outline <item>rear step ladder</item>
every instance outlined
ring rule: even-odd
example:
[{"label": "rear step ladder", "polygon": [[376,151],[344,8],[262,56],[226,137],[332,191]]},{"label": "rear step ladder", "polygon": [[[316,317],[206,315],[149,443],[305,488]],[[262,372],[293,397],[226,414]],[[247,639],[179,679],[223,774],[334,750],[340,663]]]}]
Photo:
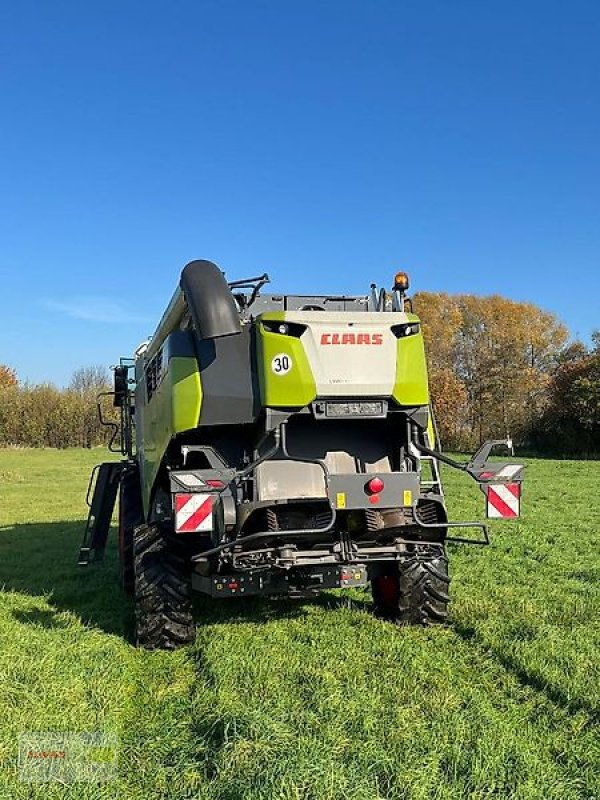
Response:
[{"label": "rear step ladder", "polygon": [[[101,561],[104,555],[109,530],[115,505],[120,482],[121,474],[127,462],[105,462],[95,467],[90,478],[86,500],[90,510],[79,554],[79,566],[86,566],[95,561]],[[90,503],[90,495],[95,475],[96,479],[92,498]]]},{"label": "rear step ladder", "polygon": [[[437,459],[427,455],[423,454],[420,457],[421,463],[429,464],[431,475],[431,480],[421,480],[421,486],[425,488],[430,492],[440,496],[444,500],[444,493],[441,479],[439,463]],[[432,408],[430,410],[436,444],[441,453],[441,445],[436,421]],[[433,449],[433,442],[431,442],[428,431],[425,431],[425,444],[429,449]]]}]

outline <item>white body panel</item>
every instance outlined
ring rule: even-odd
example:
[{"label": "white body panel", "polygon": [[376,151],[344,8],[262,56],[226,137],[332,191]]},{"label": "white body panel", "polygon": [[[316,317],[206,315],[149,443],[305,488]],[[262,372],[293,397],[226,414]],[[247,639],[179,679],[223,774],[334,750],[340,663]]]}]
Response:
[{"label": "white body panel", "polygon": [[311,312],[286,312],[286,321],[299,323],[308,326],[300,338],[310,364],[316,384],[317,392],[320,397],[343,397],[348,395],[350,389],[353,396],[387,397],[392,394],[396,378],[397,338],[389,327],[408,323],[408,316],[401,312],[385,314],[385,325],[382,324],[382,314],[375,312],[363,312],[359,315],[351,315],[347,312]]}]

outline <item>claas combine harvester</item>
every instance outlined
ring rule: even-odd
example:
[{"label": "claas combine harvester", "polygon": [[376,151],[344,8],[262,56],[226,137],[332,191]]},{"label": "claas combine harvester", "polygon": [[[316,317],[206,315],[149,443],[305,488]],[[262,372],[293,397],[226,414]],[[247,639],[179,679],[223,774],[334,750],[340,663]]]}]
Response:
[{"label": "claas combine harvester", "polygon": [[[152,338],[115,368],[114,404],[121,410],[112,445],[124,458],[97,466],[90,481],[90,513],[80,553],[80,564],[102,559],[117,495],[119,499],[119,543],[123,589],[135,596],[136,642],[148,648],[174,648],[193,640],[192,590],[214,598],[280,595],[305,598],[325,589],[371,586],[375,613],[402,623],[442,623],[447,617],[449,576],[445,545],[451,540],[487,543],[486,523],[448,521],[438,462],[463,470],[479,483],[487,496],[488,516],[518,516],[523,466],[488,459],[495,442],[486,442],[469,463],[459,463],[439,452],[431,409],[421,324],[406,296],[408,277],[398,272],[391,291],[372,289],[367,296],[305,296],[261,293],[268,276],[229,283],[215,263],[197,260],[184,267],[178,287]],[[449,537],[456,527],[480,529],[475,538]]]}]

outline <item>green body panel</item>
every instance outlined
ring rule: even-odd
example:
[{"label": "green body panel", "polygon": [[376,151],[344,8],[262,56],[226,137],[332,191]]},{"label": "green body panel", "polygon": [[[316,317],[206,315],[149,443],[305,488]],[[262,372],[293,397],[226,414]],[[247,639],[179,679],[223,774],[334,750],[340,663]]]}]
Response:
[{"label": "green body panel", "polygon": [[173,392],[172,421],[173,434],[196,427],[200,418],[202,399],[202,391],[198,363],[195,358],[183,357],[174,357],[170,363],[171,380]]},{"label": "green body panel", "polygon": [[429,438],[429,448],[435,448],[436,444],[435,430],[434,430],[432,413],[430,413],[428,419],[427,429],[427,433]]},{"label": "green body panel", "polygon": [[[316,385],[309,362],[300,339],[268,331],[261,324],[263,320],[281,322],[285,319],[285,312],[275,312],[262,315],[258,323],[257,340],[257,367],[262,407],[302,407],[311,403],[316,397]],[[274,357],[284,354],[291,359],[292,367],[286,374],[278,375],[272,371],[271,365]]]},{"label": "green body panel", "polygon": [[[408,406],[429,406],[429,392],[428,377],[423,336],[421,330],[417,334],[399,338],[397,346],[396,376],[392,397],[399,405]],[[408,318],[410,322],[419,322],[419,318],[415,315],[409,313]]]},{"label": "green body panel", "polygon": [[197,359],[190,356],[172,356],[169,360],[167,369],[149,402],[145,405],[143,422],[144,434],[144,509],[148,512],[152,489],[164,454],[171,438],[176,434],[196,427],[199,421],[202,401],[202,391]]}]

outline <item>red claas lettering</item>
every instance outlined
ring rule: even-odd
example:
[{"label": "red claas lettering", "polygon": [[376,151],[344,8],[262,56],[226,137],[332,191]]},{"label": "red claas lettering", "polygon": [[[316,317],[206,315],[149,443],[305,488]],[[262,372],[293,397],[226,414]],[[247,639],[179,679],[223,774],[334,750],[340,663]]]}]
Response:
[{"label": "red claas lettering", "polygon": [[342,333],[321,333],[320,345],[361,345],[378,346],[383,345],[383,334],[377,333],[372,334],[366,333]]}]

